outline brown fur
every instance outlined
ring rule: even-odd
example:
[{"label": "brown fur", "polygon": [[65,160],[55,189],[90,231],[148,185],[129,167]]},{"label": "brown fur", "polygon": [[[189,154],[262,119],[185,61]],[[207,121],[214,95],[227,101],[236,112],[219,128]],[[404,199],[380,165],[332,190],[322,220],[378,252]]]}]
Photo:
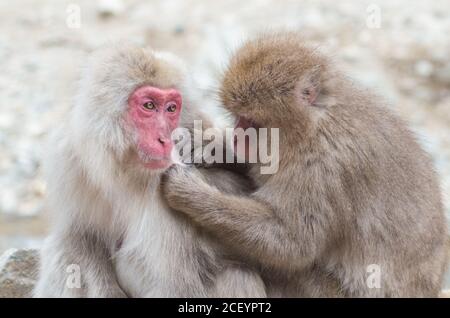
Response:
[{"label": "brown fur", "polygon": [[[420,297],[438,297],[446,266],[447,253],[446,248],[447,229],[439,185],[430,157],[423,151],[406,125],[383,104],[378,97],[360,88],[342,75],[326,57],[307,47],[296,33],[266,35],[244,44],[233,57],[225,73],[220,94],[225,108],[236,115],[252,119],[261,127],[280,127],[280,164],[278,172],[272,175],[261,175],[258,164],[253,165],[250,175],[259,188],[250,195],[230,195],[222,193],[200,178],[195,170],[172,169],[166,176],[164,192],[170,205],[192,217],[198,224],[211,232],[238,257],[261,267],[269,296]],[[381,271],[381,288],[369,288],[365,281],[369,275],[366,267],[371,264],[379,264]],[[185,184],[195,184],[186,189]]]}]

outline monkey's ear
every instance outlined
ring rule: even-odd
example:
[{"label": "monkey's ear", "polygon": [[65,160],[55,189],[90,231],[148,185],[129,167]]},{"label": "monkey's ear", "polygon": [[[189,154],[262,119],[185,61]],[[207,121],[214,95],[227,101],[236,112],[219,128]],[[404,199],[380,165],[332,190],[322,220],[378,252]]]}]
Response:
[{"label": "monkey's ear", "polygon": [[296,92],[298,97],[303,101],[310,105],[314,104],[318,97],[320,92],[321,87],[320,83],[321,83],[322,68],[319,64],[303,74],[302,78],[298,82],[296,86]]}]

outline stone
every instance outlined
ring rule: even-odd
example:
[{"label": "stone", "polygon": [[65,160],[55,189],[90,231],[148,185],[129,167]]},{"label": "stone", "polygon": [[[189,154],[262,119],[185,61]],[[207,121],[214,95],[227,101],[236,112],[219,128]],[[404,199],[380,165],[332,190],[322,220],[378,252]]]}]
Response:
[{"label": "stone", "polygon": [[450,298],[450,289],[446,290],[442,290],[439,297],[442,298]]},{"label": "stone", "polygon": [[36,282],[38,270],[39,254],[36,249],[8,249],[0,258],[0,298],[22,298],[31,297],[31,292]]}]

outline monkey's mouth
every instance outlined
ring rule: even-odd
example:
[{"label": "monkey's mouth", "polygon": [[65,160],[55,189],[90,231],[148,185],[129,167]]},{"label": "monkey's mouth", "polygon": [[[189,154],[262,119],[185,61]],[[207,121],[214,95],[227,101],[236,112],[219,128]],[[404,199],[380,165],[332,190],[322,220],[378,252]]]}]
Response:
[{"label": "monkey's mouth", "polygon": [[172,161],[169,159],[162,159],[160,160],[153,160],[143,163],[144,167],[150,169],[165,169],[172,165]]},{"label": "monkey's mouth", "polygon": [[139,160],[144,167],[150,169],[164,169],[169,167],[172,163],[172,162],[171,158],[161,157],[154,157],[149,155],[142,151],[140,151],[139,153],[138,151]]}]

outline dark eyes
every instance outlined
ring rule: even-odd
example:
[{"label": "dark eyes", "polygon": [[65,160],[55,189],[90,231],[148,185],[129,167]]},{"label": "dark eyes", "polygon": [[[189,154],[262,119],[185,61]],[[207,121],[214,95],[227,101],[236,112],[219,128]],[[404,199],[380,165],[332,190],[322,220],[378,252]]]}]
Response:
[{"label": "dark eyes", "polygon": [[176,111],[177,107],[177,106],[173,104],[169,106],[168,105],[167,111],[172,113]]},{"label": "dark eyes", "polygon": [[150,110],[154,110],[156,108],[155,104],[151,101],[144,103],[143,106],[145,109]]}]

